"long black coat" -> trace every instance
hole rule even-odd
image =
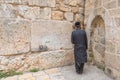
[[[84,30],[76,29],[76,30],[72,32],[71,37],[71,41],[74,45],[74,50],[75,62],[79,63],[83,63],[87,62],[87,51],[86,53],[87,47],[87,39],[86,32]]]

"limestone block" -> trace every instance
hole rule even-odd
[[[59,10],[66,11],[71,11],[71,7],[61,3],[59,8],[61,9]]]
[[[3,78],[0,80],[17,80],[18,78],[18,76],[13,76],[11,77]]]
[[[22,0],[22,4],[35,5],[42,7],[55,7],[56,1],[54,0]]]
[[[75,15],[71,12],[66,12],[64,15],[67,21],[73,21],[73,16]]]
[[[54,0],[40,0],[40,6],[46,6],[51,7],[55,7],[56,1]]]
[[[4,3],[4,0],[0,0],[0,3]]]
[[[68,5],[75,6],[78,4],[78,0],[72,0],[68,3],[70,4]]]
[[[4,0],[5,3],[14,3],[21,4],[21,0]]]
[[[83,17],[84,19],[83,15],[79,14],[76,14],[75,16],[75,20],[78,21],[83,21]]]
[[[119,18],[115,18],[116,26],[119,27],[120,27],[120,18],[118,17]]]
[[[7,55],[14,54],[25,53],[29,51],[30,49],[29,45],[30,43],[30,23],[28,21],[16,19],[1,19],[0,22],[0,55]]]
[[[95,3],[95,8],[100,7],[102,4],[102,0],[96,0]]]
[[[31,75],[33,74],[27,73],[23,75],[21,75],[17,78],[20,80],[35,80],[35,78]]]
[[[120,70],[120,62],[119,64],[120,59],[120,55],[118,54],[111,53],[113,54],[106,53],[105,58],[105,63],[106,65],[111,67],[117,70]]]
[[[35,5],[39,6],[40,4],[40,0],[24,0],[22,1],[26,4],[33,5],[37,6]]]
[[[62,20],[64,16],[63,12],[59,11],[52,11],[52,19],[55,20]]]
[[[101,45],[102,44],[99,44],[95,45],[95,47],[96,51],[102,55],[106,54],[105,53],[105,46]]]
[[[18,7],[18,16],[23,17],[21,18],[31,19],[29,20],[33,19],[32,20],[39,18],[40,18],[40,8],[38,7],[30,7],[21,5],[19,6]]]
[[[74,13],[78,13],[79,11],[79,7],[72,7],[72,12]]]
[[[61,3],[63,1],[61,0],[56,0],[56,3]]]
[[[73,50],[57,50],[59,51],[54,51],[44,52],[40,54],[38,60],[39,58],[39,68],[41,69],[45,69],[55,67],[62,66],[66,65],[73,64],[74,61]]]
[[[112,9],[117,7],[116,3],[117,5],[117,1],[115,0],[110,2],[109,2],[105,4],[104,5],[105,8],[108,9]],[[102,0],[100,0],[100,1],[101,1]]]
[[[120,0],[118,0],[118,6],[120,6]]]
[[[115,43],[114,43],[110,41],[106,41],[106,51],[110,53],[115,53]]]
[[[116,8],[116,9],[109,10],[110,15],[115,17],[119,17],[120,12],[120,8]]]
[[[8,56],[2,57],[4,56],[0,57],[0,61],[2,62],[5,60],[3,59],[8,60],[8,64],[7,65],[5,64],[0,64],[0,70],[4,70],[8,71],[9,70],[13,70],[13,69],[17,71],[29,71],[31,69],[35,68],[39,68],[41,70],[50,68],[63,66],[73,64],[74,62],[74,58],[73,49],[69,50],[59,50],[53,51],[43,52],[31,54],[29,53],[30,54],[25,54],[13,56],[6,57]]]
[[[63,3],[67,5],[73,6],[77,6],[77,5],[81,6],[85,6],[82,4],[84,4],[84,0],[63,0]]]
[[[71,40],[70,36],[71,37],[72,28],[72,24],[69,22],[65,21],[61,21],[47,20],[37,20],[39,21],[34,21],[31,28],[31,37],[32,35],[31,40],[32,38],[31,43],[31,47],[32,51],[39,51],[39,45],[45,45],[47,46],[49,50],[54,50],[59,49],[72,48]]]
[[[0,17],[9,17],[13,18],[17,16],[16,15],[15,7],[14,7],[10,4],[0,4]]]
[[[40,9],[40,16],[39,14],[41,20],[42,19],[49,19],[47,20],[51,19],[51,15],[52,11],[51,13],[51,8],[42,8],[44,9]]]

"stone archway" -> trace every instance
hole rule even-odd
[[[93,57],[93,61],[95,64],[104,66],[105,58],[105,24],[103,18],[99,15],[95,17],[92,22],[91,26],[90,41],[91,49]]]

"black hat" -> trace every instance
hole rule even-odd
[[[75,26],[80,26],[80,22],[75,22]]]

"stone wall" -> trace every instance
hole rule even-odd
[[[72,64],[74,62],[73,49],[70,39],[72,30],[72,26],[74,21],[79,21],[83,22],[84,16],[83,17],[84,11],[84,0],[0,0],[0,70],[9,70],[13,69],[21,71],[25,71],[34,68],[44,69],[49,68],[61,66]]]
[[[104,65],[105,69],[105,72],[112,75],[112,76],[116,78],[120,78],[120,62],[119,64],[120,58],[120,53],[119,55],[120,51],[120,23],[119,25],[120,19],[120,0],[86,0],[85,11],[85,20],[86,30],[88,34],[89,42],[89,44],[90,46],[91,34],[92,36],[91,32],[93,29],[92,30],[93,25],[92,27],[92,22],[94,22],[94,19],[98,16],[100,16],[103,20],[105,28],[105,34],[103,29],[103,31],[100,32],[103,33],[104,33],[105,37],[105,48],[104,59],[104,63],[101,65]],[[96,62],[98,62],[98,60],[102,61],[103,56],[101,59],[100,56],[101,54],[99,52],[95,54],[100,57],[97,58],[96,60],[95,57],[96,59],[95,55],[93,54],[92,57],[94,58],[93,63]],[[92,54],[90,47],[89,45],[89,54]],[[96,47],[96,49],[99,48],[99,50],[103,48],[101,47]],[[99,29],[98,28],[94,26],[94,28],[98,30],[99,32]],[[98,21],[95,25],[99,23],[100,22]],[[95,37],[98,37],[98,35],[95,35]],[[99,25],[99,26],[103,27],[100,25]],[[92,46],[91,46],[92,48],[94,47]],[[101,52],[103,52],[102,49]]]

